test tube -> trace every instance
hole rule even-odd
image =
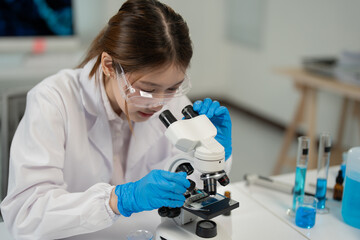
[[[292,210],[294,213],[296,206],[296,198],[299,196],[303,196],[304,194],[305,182],[307,167],[309,154],[309,150],[310,140],[307,136],[302,136],[298,138],[298,143],[297,160],[296,164],[295,183],[293,193],[293,203]]]
[[[319,213],[324,213],[328,211],[329,210],[325,208],[326,194],[327,186],[327,181],[329,165],[331,148],[331,138],[329,134],[325,133],[321,135],[320,140],[318,158],[317,175],[316,192],[315,196],[318,200],[318,203],[317,208]]]

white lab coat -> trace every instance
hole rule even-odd
[[[120,217],[119,221],[126,221],[125,217],[115,215],[111,210],[108,203],[111,191],[114,186],[109,184],[112,173],[113,158],[112,141],[109,124],[101,96],[100,88],[93,79],[87,78],[93,63],[89,62],[83,69],[70,69],[64,70],[46,79],[33,88],[28,94],[25,114],[17,129],[12,144],[10,156],[10,169],[8,194],[1,204],[1,209],[4,220],[9,230],[16,239],[57,239],[100,230],[109,227]],[[179,152],[171,144],[164,135],[165,128],[158,118],[158,114],[154,114],[148,121],[134,124],[134,133],[130,140],[126,164],[126,170],[123,177],[126,182],[135,181],[143,177],[152,169],[162,169],[169,158]],[[175,116],[180,119],[181,109],[191,102],[185,97],[180,97],[170,102],[169,107]],[[231,159],[227,161],[228,169],[231,164]]]

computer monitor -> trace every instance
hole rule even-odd
[[[0,53],[10,53],[23,52],[40,53],[48,51],[60,51],[76,49],[80,45],[75,26],[73,0],[0,0]]]

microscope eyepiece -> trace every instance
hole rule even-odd
[[[161,121],[166,127],[167,128],[173,123],[177,121],[177,120],[173,114],[168,110],[166,110],[162,112],[159,116],[159,118]]]
[[[182,113],[184,115],[185,119],[188,119],[198,116],[199,114],[193,110],[193,106],[191,105],[187,105],[187,106],[183,108]]]
[[[191,175],[194,171],[194,169],[190,163],[184,163],[180,164],[176,169],[176,172],[186,172],[188,176]]]

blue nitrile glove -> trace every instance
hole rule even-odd
[[[215,138],[225,149],[225,161],[231,156],[232,152],[232,125],[230,115],[228,109],[225,107],[220,105],[219,101],[213,101],[209,98],[205,98],[203,101],[197,100],[193,105],[193,110],[197,112],[201,115],[201,114],[205,114],[211,121],[217,129],[217,134]]]
[[[184,204],[185,198],[183,194],[185,193],[187,188],[190,187],[190,182],[186,178],[187,174],[184,172],[175,173],[161,170],[152,170],[150,173],[138,181],[116,186],[115,193],[118,198],[117,206],[120,213],[124,216],[128,217],[133,213],[142,212],[140,211],[157,209],[164,206],[173,208],[180,207]]]

